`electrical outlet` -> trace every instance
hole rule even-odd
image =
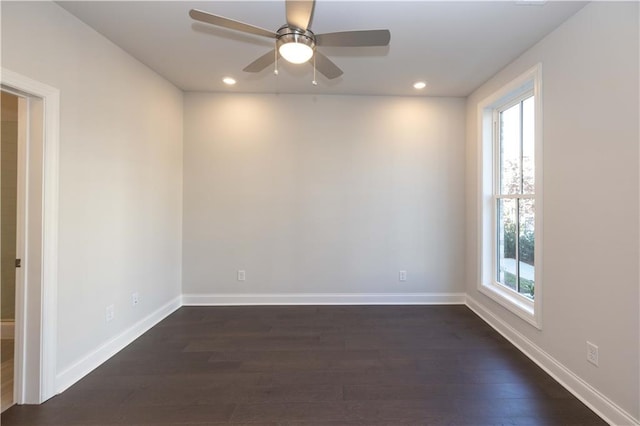
[[[106,307],[106,311],[105,316],[106,322],[111,322],[114,318],[115,314],[114,310],[114,306],[113,304]]]
[[[137,292],[133,292],[135,293],[132,293],[131,300],[132,307],[136,307],[139,303],[140,302],[139,298],[139,294]]]
[[[400,271],[399,272],[399,281],[406,281],[407,279],[407,271],[403,270],[402,270]]]
[[[237,273],[237,280],[240,281],[245,281],[246,279],[246,274],[245,270],[238,270]]]
[[[587,360],[596,366],[598,366],[599,353],[598,352],[598,346],[588,341],[587,342]]]

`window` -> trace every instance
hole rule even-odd
[[[535,242],[535,177],[534,122],[535,118],[533,93],[527,93],[524,98],[509,106],[495,110],[494,123],[496,130],[494,135],[495,145],[494,149],[498,157],[495,180],[496,186],[495,191],[497,242],[496,282],[509,288],[533,300],[535,296],[535,258],[534,254]]]
[[[479,290],[534,325],[540,328],[540,300],[541,204],[541,120],[540,80],[541,68],[539,64],[481,103],[479,107],[481,142],[480,193],[480,241],[481,267]]]

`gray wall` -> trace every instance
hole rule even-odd
[[[589,5],[474,92],[467,101],[467,294],[513,327],[577,375],[636,418],[640,418],[639,407],[639,281],[639,152],[638,148],[639,86],[638,2],[620,3],[597,2]],[[477,291],[478,254],[477,249],[477,103],[538,62],[543,64],[543,117],[544,219],[542,331],[537,330]],[[586,340],[599,345],[599,368],[586,362]]]
[[[58,348],[57,360],[59,373],[180,294],[182,198],[182,92],[52,2],[2,2],[2,66],[11,70],[59,89],[61,93],[59,207]],[[107,324],[105,320],[105,307],[115,304],[115,319]],[[131,307],[130,298],[133,291],[139,292],[142,301],[136,309]]]
[[[234,95],[190,93],[185,95],[183,290],[185,294],[284,294],[456,292],[463,291],[464,234],[464,103],[464,99],[287,95]],[[248,281],[238,282],[235,277],[238,269],[246,270]],[[398,283],[398,270],[408,270],[408,281]]]

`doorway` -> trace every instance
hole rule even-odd
[[[18,149],[20,132],[19,115],[19,97],[2,90],[0,103],[1,108],[0,169],[0,241],[1,265],[0,276],[1,280],[0,297],[0,318],[1,324],[0,335],[1,339],[0,343],[1,383],[0,389],[1,411],[5,410],[14,404],[14,345],[17,246],[18,172]]]
[[[2,67],[0,74],[2,92],[16,96],[18,106],[17,129],[18,136],[16,178],[16,226],[15,251],[12,255],[15,280],[13,375],[13,404],[40,404],[56,394],[56,314],[58,230],[58,176],[59,90],[40,82],[6,69]],[[4,349],[8,359],[12,351]],[[21,266],[17,267],[16,259],[21,259]]]

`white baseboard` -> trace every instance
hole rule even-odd
[[[0,337],[3,339],[14,339],[15,333],[15,322],[13,321],[1,321],[0,324]]]
[[[335,293],[301,294],[284,293],[282,294],[183,294],[182,299],[183,306],[222,306],[245,305],[410,305],[465,304],[465,293],[459,293]]]
[[[147,316],[126,330],[94,350],[60,373],[56,377],[56,392],[61,393],[88,374],[147,331],[169,315],[181,307],[181,298],[179,296]]]
[[[466,296],[466,305],[486,322],[563,386],[581,401],[611,425],[622,426],[638,426],[640,422],[574,373],[538,346],[507,323],[495,315],[471,297]]]

